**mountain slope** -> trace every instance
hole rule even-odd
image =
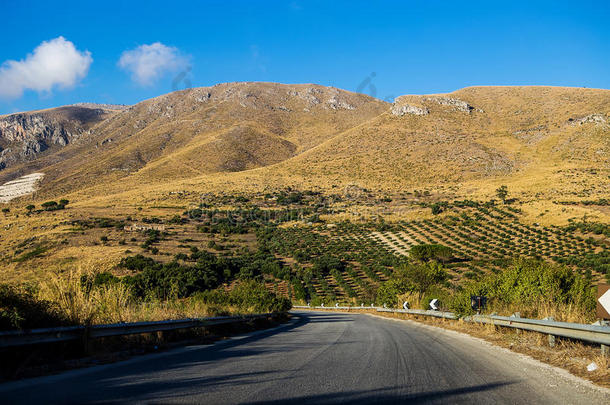
[[[608,178],[610,146],[610,91],[600,90],[540,87],[475,87],[444,95],[400,97],[389,111],[354,129],[273,168],[276,172],[311,178],[320,184],[357,182],[366,187],[399,189],[425,186],[456,185],[474,182],[516,180],[527,176],[534,180],[537,170],[545,173],[549,170],[559,177],[575,171],[583,173],[590,169],[598,169],[597,177],[585,182],[587,186],[575,186],[576,191],[587,187],[592,194],[608,192],[600,186]],[[598,181],[599,188],[591,186]]]
[[[67,264],[90,258],[97,269],[112,269],[128,251],[140,252],[147,236],[123,230],[123,224],[163,221],[172,235],[160,248],[159,258],[169,259],[191,239],[201,246],[211,246],[198,229],[199,221],[172,229],[176,215],[204,203],[216,207],[237,207],[287,208],[278,196],[301,195],[286,191],[321,191],[317,193],[301,193],[327,223],[384,219],[388,221],[432,218],[430,203],[468,199],[489,202],[500,185],[508,185],[509,196],[518,200],[513,206],[496,205],[497,212],[512,209],[525,224],[564,225],[570,221],[609,222],[610,150],[610,91],[573,88],[529,87],[472,87],[444,95],[404,96],[389,104],[361,95],[315,85],[284,85],[265,83],[236,83],[172,93],[112,113],[66,145],[0,171],[0,176],[46,173],[37,193],[10,201],[0,219],[0,245],[5,273],[13,279],[24,279],[50,268],[64,269]],[[39,211],[42,202],[64,198],[70,201],[66,210]],[[439,215],[445,220],[461,214],[454,210]],[[252,246],[251,234],[235,246]],[[538,243],[528,240],[526,250],[531,253]],[[469,219],[485,212],[481,205]],[[24,179],[11,185],[22,189]],[[28,214],[28,204],[36,205],[33,213]],[[423,229],[422,239],[431,235]]]
[[[142,102],[108,118],[91,129],[91,133],[86,142],[65,147],[62,161],[37,162],[44,165],[45,179],[42,184],[42,192],[63,193],[102,183],[112,183],[126,176],[136,176],[143,182],[183,178],[206,173],[241,171],[273,164],[289,158],[313,147],[335,135],[380,114],[388,108],[388,104],[367,96],[316,85],[285,85],[270,83],[228,83],[206,88],[198,88],[172,93]]]
[[[40,191],[40,196],[65,195],[78,191],[77,199],[124,201],[164,199],[176,190],[190,190],[194,192],[252,191],[289,186],[334,191],[351,184],[383,192],[425,190],[459,197],[478,196],[490,197],[499,184],[508,184],[515,193],[544,200],[606,197],[610,168],[610,90],[546,87],[471,87],[447,94],[399,97],[393,105],[366,96],[317,85],[285,85],[270,83],[228,83],[206,88],[199,88],[172,93],[139,103],[96,124],[84,141],[67,145],[51,159],[42,158],[19,168],[23,171],[43,170],[46,175]]]
[[[99,105],[87,103],[29,112],[0,116],[0,171],[20,164],[51,155],[67,145],[89,135],[92,127],[122,109],[122,106]],[[9,172],[0,172],[0,175],[5,175]]]

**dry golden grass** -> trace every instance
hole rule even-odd
[[[191,89],[165,95],[142,102],[105,120],[94,127],[90,136],[61,149],[61,158],[52,153],[26,165],[16,167],[13,171],[30,170],[34,167],[44,168],[45,178],[39,194],[55,196],[92,186],[113,184],[128,175],[139,185],[164,183],[169,179],[184,179],[220,172],[231,172],[264,166],[289,158],[379,114],[387,109],[388,104],[364,95],[316,85],[286,85],[271,83],[227,83],[208,88]]]
[[[404,303],[405,301],[409,303],[410,307],[415,309],[420,308],[427,308],[427,302],[425,303],[423,302],[423,298],[421,294],[412,292],[409,292],[404,294],[399,295],[397,299],[399,304]]]
[[[89,325],[125,322],[151,321],[173,319],[205,317],[238,312],[237,308],[229,307],[217,307],[208,305],[198,300],[190,299],[158,301],[152,300],[143,302],[135,301],[129,288],[121,283],[114,283],[87,289],[83,287],[81,280],[83,276],[93,276],[97,270],[90,263],[66,272],[49,275],[39,283],[39,299],[52,303],[56,309],[72,323]]]
[[[488,309],[488,312],[496,312],[500,315],[505,316],[509,316],[517,312],[521,314],[521,317],[528,318],[541,319],[550,317],[557,321],[579,323],[590,323],[594,318],[591,313],[586,312],[580,307],[576,305],[559,303],[551,300],[541,300],[534,304],[525,305],[521,304],[502,305],[495,303],[492,307]]]

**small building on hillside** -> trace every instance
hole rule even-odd
[[[161,231],[165,231],[165,225],[161,224],[130,224],[132,225],[128,225],[124,226],[124,230],[127,231],[145,231],[152,230]]]

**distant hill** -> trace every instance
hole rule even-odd
[[[278,172],[309,178],[314,183],[339,183],[356,182],[365,187],[395,189],[443,186],[449,188],[467,184],[474,189],[486,182],[523,182],[544,192],[585,192],[592,195],[607,193],[610,156],[610,91],[574,88],[532,87],[472,87],[444,95],[402,96],[384,113],[274,168]]]
[[[271,83],[227,83],[209,87],[179,91],[141,102],[131,107],[111,109],[73,106],[0,118],[0,133],[6,134],[7,122],[38,122],[40,115],[45,116],[41,139],[47,149],[31,146],[26,139],[22,149],[36,151],[9,162],[0,173],[0,181],[11,180],[20,175],[38,171],[46,173],[38,195],[57,196],[77,192],[95,198],[140,198],[154,191],[156,197],[181,188],[197,192],[276,188],[288,186],[335,191],[352,184],[365,188],[382,191],[423,189],[454,196],[484,195],[490,197],[498,184],[508,184],[512,191],[540,199],[595,198],[606,195],[610,170],[610,91],[579,88],[540,87],[471,87],[447,94],[401,96],[392,105],[362,94],[312,84],[290,85]]]
[[[315,85],[284,85],[272,83],[229,83],[206,88],[189,89],[161,96],[113,113],[95,125],[86,139],[62,149],[61,153],[42,157],[35,162],[28,162],[19,167],[20,171],[39,170],[46,174],[42,190],[66,192],[132,175],[161,180],[191,177],[210,173],[243,171],[278,163],[301,153],[348,129],[358,125],[386,111],[388,104],[370,97],[337,89]],[[5,181],[15,172],[3,174]]]

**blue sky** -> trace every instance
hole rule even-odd
[[[466,2],[446,1],[206,1],[196,2],[168,1],[92,2],[0,0],[0,59],[0,113],[37,109],[85,101],[130,104],[183,87],[189,83],[194,87],[232,81],[270,81],[288,83],[318,83],[354,91],[359,88],[382,99],[408,94],[447,92],[471,85],[549,85],[610,88],[610,2],[606,1],[470,1]],[[181,72],[186,80],[173,83]],[[372,86],[361,86],[368,77]]]

